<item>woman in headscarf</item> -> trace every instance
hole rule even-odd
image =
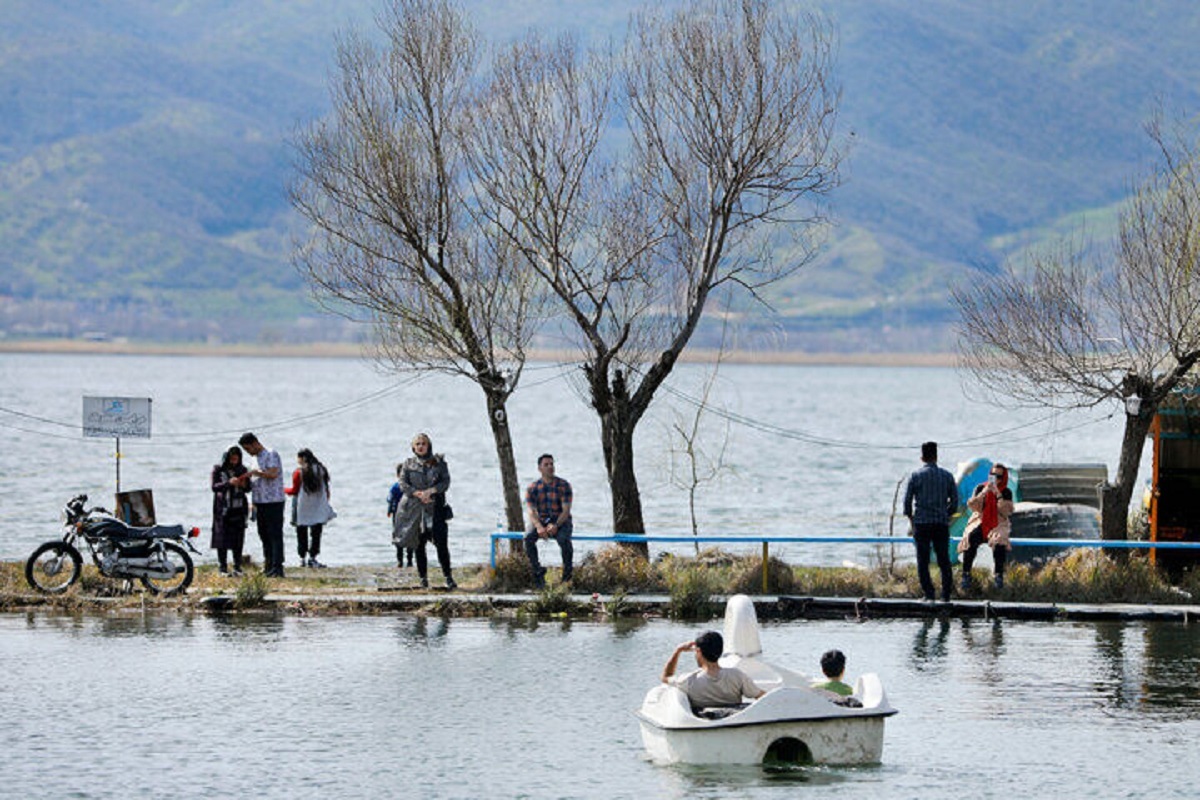
[[[1010,518],[1014,507],[1012,490],[1008,487],[1008,468],[999,463],[992,465],[988,481],[977,486],[967,504],[972,513],[959,544],[959,551],[962,555],[962,586],[964,591],[971,587],[971,571],[978,548],[985,542],[991,546],[993,555],[996,588],[1003,588],[1005,566],[1010,545],[1011,527]]]
[[[450,475],[444,456],[433,453],[430,437],[420,432],[412,441],[413,456],[404,461],[399,471],[398,480],[402,496],[393,518],[393,542],[400,548],[415,548],[421,587],[428,587],[426,543],[430,541],[434,543],[447,588],[454,589],[456,584],[452,576],[449,549],[445,494],[450,484]]]
[[[232,575],[241,575],[242,558],[249,505],[247,495],[250,477],[244,464],[242,451],[236,444],[224,453],[221,463],[213,467],[211,477],[211,487],[214,494],[211,548],[217,549],[220,574],[227,575],[231,572],[227,559],[229,553],[233,555]]]

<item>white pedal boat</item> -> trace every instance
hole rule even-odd
[[[643,743],[651,758],[658,763],[713,764],[809,763],[822,764],[869,764],[881,761],[885,718],[894,714],[877,674],[864,674],[857,680],[851,706],[838,703],[847,701],[824,690],[811,688],[812,678],[762,661],[759,630],[753,602],[746,595],[735,595],[727,603],[724,624],[725,652],[718,663],[723,667],[738,667],[767,694],[722,718],[710,719],[695,715],[683,690],[661,683],[650,690],[636,714],[640,722]]]

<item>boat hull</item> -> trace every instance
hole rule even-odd
[[[831,719],[815,721],[785,721],[707,729],[665,729],[643,719],[641,723],[642,739],[647,752],[655,762],[667,764],[762,764],[773,759],[819,764],[873,764],[881,761],[884,733],[884,716]]]

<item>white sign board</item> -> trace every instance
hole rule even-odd
[[[83,396],[83,434],[87,437],[124,437],[151,438],[151,398],[105,397],[93,397]]]

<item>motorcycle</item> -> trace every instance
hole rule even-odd
[[[63,512],[65,533],[62,539],[44,543],[35,549],[25,564],[25,576],[30,586],[40,592],[55,594],[62,593],[79,580],[82,572],[82,556],[75,543],[80,540],[86,543],[94,564],[105,577],[130,581],[138,579],[149,592],[169,596],[181,593],[190,585],[194,575],[193,561],[184,546],[198,554],[189,539],[199,536],[200,530],[194,527],[187,531],[180,525],[130,526],[101,507],[85,508],[88,495],[82,494],[70,499]]]

